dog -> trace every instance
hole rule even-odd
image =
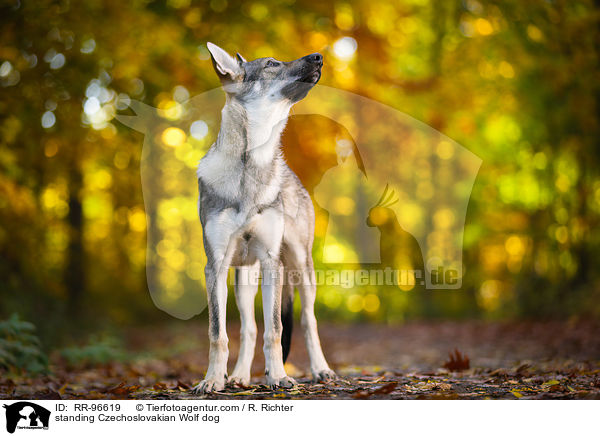
[[[289,62],[283,62],[270,57],[247,61],[238,53],[235,58],[210,41],[207,45],[214,69],[220,80],[226,95],[218,138],[198,164],[199,212],[207,261],[205,272],[208,299],[210,348],[208,369],[204,380],[194,387],[194,393],[201,394],[223,390],[227,384],[249,386],[257,332],[254,311],[254,302],[257,292],[259,272],[261,276],[264,322],[265,381],[272,389],[292,387],[297,382],[286,374],[284,364],[290,349],[293,318],[294,284],[298,287],[302,305],[301,323],[309,356],[312,376],[316,381],[327,381],[337,377],[326,362],[320,343],[314,311],[316,284],[312,256],[315,214],[309,194],[282,158],[280,138],[292,106],[304,98],[321,77],[323,56],[317,52]],[[227,276],[230,267],[235,267],[235,296],[241,319],[241,342],[239,356],[231,377],[227,377],[228,341],[226,329]]]

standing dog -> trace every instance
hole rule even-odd
[[[207,260],[205,271],[208,300],[210,353],[206,378],[193,389],[199,394],[224,389],[226,381],[236,384],[249,385],[257,331],[254,315],[254,301],[257,291],[259,271],[262,277],[262,294],[264,317],[264,337],[265,373],[267,384],[273,388],[290,387],[296,382],[285,373],[284,362],[289,352],[293,314],[294,284],[298,287],[302,305],[302,323],[313,378],[317,380],[333,379],[335,375],[328,365],[321,349],[314,310],[316,291],[315,276],[311,254],[314,229],[314,211],[311,199],[299,180],[283,160],[280,147],[280,140],[291,106],[305,97],[320,78],[323,59],[322,54],[314,53],[290,62],[282,62],[268,57],[248,62],[239,54],[234,58],[213,43],[207,43],[213,65],[226,93],[226,103],[222,111],[221,127],[217,139],[198,165],[199,211]],[[241,344],[238,361],[231,377],[227,378],[228,340],[226,328],[227,275],[230,266],[236,267],[235,295],[241,318]],[[292,283],[290,276],[299,276],[299,283]]]

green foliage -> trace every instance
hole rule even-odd
[[[319,315],[344,320],[400,320],[418,316],[470,316],[475,312],[489,317],[600,314],[600,161],[598,151],[600,94],[598,5],[590,0],[558,1],[477,0],[421,1],[340,1],[331,6],[314,0],[243,2],[138,1],[64,2],[15,2],[0,13],[0,241],[0,298],[6,311],[27,304],[32,314],[61,317],[39,301],[68,301],[68,321],[88,306],[117,324],[159,316],[145,289],[146,223],[139,173],[142,136],[113,120],[123,101],[137,99],[156,107],[176,109],[178,100],[218,86],[204,43],[210,40],[249,59],[274,55],[286,61],[317,50],[326,56],[321,84],[341,88],[390,105],[438,129],[484,159],[469,204],[464,248],[465,292],[438,293],[374,289],[368,300],[382,303],[370,312],[361,295],[326,290],[318,294],[316,305]],[[178,246],[191,243],[173,238],[168,243],[168,260],[197,280],[203,266],[182,257]],[[180,163],[164,167],[165,187],[181,193]],[[353,59],[336,56],[335,43],[348,36],[358,43]],[[164,221],[180,227],[181,213],[169,203]],[[311,153],[335,139],[334,131],[309,148]]]
[[[0,368],[12,373],[25,373],[33,374],[46,372],[48,368],[48,360],[45,354],[41,348],[41,344],[38,338],[35,334],[35,326],[31,323],[20,320],[18,314],[14,314],[7,320],[0,322]]]
[[[70,366],[92,366],[126,359],[127,355],[120,342],[116,338],[109,336],[104,336],[100,337],[92,336],[87,345],[80,347],[71,347],[63,349],[60,354]]]

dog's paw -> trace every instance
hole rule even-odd
[[[337,376],[335,372],[328,368],[324,370],[313,371],[312,374],[314,381],[319,382],[326,382],[331,381],[337,379]]]
[[[243,376],[233,375],[227,380],[227,385],[234,387],[246,387],[250,386],[250,376]]]
[[[274,378],[267,375],[267,385],[272,389],[276,389],[280,388],[289,389],[297,385],[296,380],[288,376],[286,376],[279,378]]]
[[[191,392],[196,395],[201,395],[205,394],[219,391],[224,390],[225,386],[225,378],[217,379],[211,379],[207,378],[192,388]]]

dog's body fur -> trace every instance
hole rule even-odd
[[[226,381],[248,386],[256,339],[256,325],[254,317],[254,301],[258,288],[257,275],[261,272],[264,321],[265,376],[270,387],[290,387],[296,382],[286,375],[283,364],[290,347],[294,286],[289,279],[291,273],[299,273],[298,287],[302,304],[302,325],[310,359],[312,376],[319,381],[335,377],[322,354],[314,313],[316,286],[311,254],[314,229],[314,211],[311,199],[299,180],[281,157],[280,137],[292,105],[303,98],[320,78],[322,55],[314,54],[286,63],[264,58],[248,62],[238,54],[236,60],[214,44],[208,43],[213,63],[227,94],[218,139],[198,165],[199,212],[202,225],[207,263],[205,271],[208,297],[210,353],[206,378],[194,388],[196,392],[203,393],[224,389]],[[227,293],[227,274],[230,266],[236,267],[235,295],[241,318],[241,347],[237,363],[231,377],[227,378],[228,341],[225,320]]]

